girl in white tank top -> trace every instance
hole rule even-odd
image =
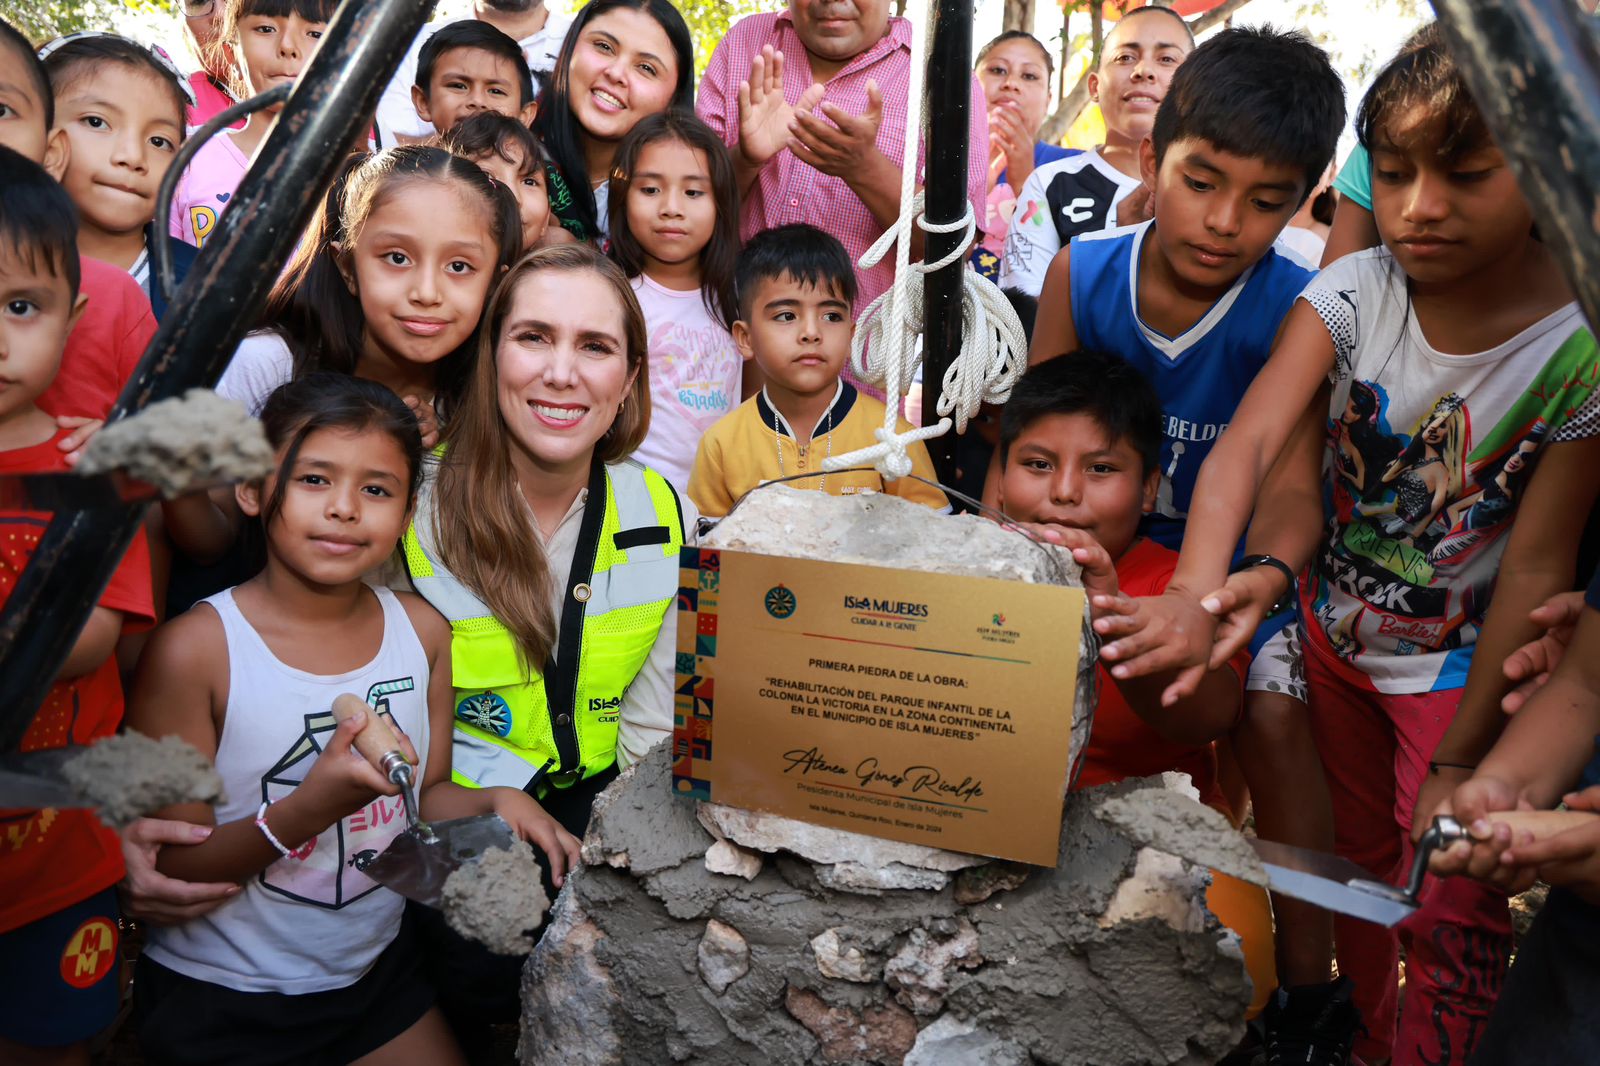
[[[217,826],[204,843],[160,852],[160,872],[186,881],[239,881],[243,890],[209,914],[176,926],[152,927],[136,984],[136,1017],[148,1057],[175,1062],[230,1055],[227,1050],[282,1046],[283,1061],[461,1061],[404,938],[397,940],[404,900],[353,868],[358,853],[382,851],[406,825],[398,791],[350,746],[366,717],[335,724],[330,705],[339,693],[356,693],[414,744],[422,816],[434,820],[497,812],[522,836],[566,858],[576,847],[530,796],[516,789],[467,789],[450,782],[451,696],[448,624],[419,597],[368,586],[362,579],[393,552],[409,518],[422,452],[416,417],[383,386],[342,375],[314,373],[275,392],[261,415],[280,464],[277,475],[236,489],[240,509],[265,524],[268,559],[262,574],[168,623],[153,637],[142,660],[128,715],[130,727],[153,736],[177,734],[214,758],[228,795],[220,804],[171,807],[160,816]],[[316,1035],[283,1040],[295,1014],[317,1018]]]

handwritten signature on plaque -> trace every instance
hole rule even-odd
[[[900,770],[884,769],[876,756],[867,756],[861,759],[853,769],[831,761],[817,746],[806,749],[793,749],[783,754],[786,774],[798,772],[800,776],[820,775],[855,779],[864,790],[874,785],[885,786],[898,793],[910,796],[929,794],[952,798],[967,804],[984,795],[981,779],[976,781],[969,775],[963,776],[959,782],[953,781],[939,768],[926,765],[912,765]]]

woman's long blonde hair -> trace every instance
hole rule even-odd
[[[617,266],[587,245],[569,244],[538,250],[521,259],[503,279],[489,301],[477,359],[463,401],[445,433],[446,450],[435,482],[433,532],[444,566],[475,595],[512,634],[530,672],[542,671],[556,642],[558,622],[551,609],[551,582],[565,577],[553,575],[534,529],[511,460],[512,437],[499,409],[497,353],[501,334],[516,290],[526,279],[540,272],[591,272],[610,284],[622,308],[627,365],[634,378],[621,411],[595,448],[596,460],[610,464],[631,455],[645,439],[650,421],[650,394],[647,371],[648,334],[643,314],[629,282]],[[604,506],[604,500],[590,500],[591,506]]]

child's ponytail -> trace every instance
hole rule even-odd
[[[627,201],[640,156],[648,145],[675,140],[706,156],[716,215],[710,239],[700,254],[702,289],[707,311],[729,329],[737,316],[734,277],[740,246],[740,203],[732,159],[722,139],[690,110],[671,108],[640,120],[619,144],[610,181],[608,207],[611,257],[631,279],[645,272],[646,255],[627,224]]]

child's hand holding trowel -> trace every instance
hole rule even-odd
[[[1501,858],[1506,864],[1535,871],[1537,878],[1549,884],[1568,888],[1592,904],[1600,904],[1600,813],[1600,785],[1566,795],[1563,803],[1574,816],[1570,827],[1558,833],[1524,842],[1514,842]]]
[[[369,804],[379,795],[395,796],[400,790],[361,753],[361,736],[373,717],[370,711],[356,713],[341,720],[324,748],[299,786],[275,807],[292,804],[309,820],[319,824],[313,835]],[[408,740],[401,737],[400,742],[409,759],[415,762],[416,752]]]
[[[1505,781],[1478,775],[1459,786],[1451,800],[1456,817],[1470,837],[1433,852],[1428,869],[1437,876],[1469,876],[1515,895],[1527,890],[1537,880],[1572,886],[1588,898],[1600,899],[1600,813],[1600,787],[1566,796],[1567,810],[1537,811]]]

